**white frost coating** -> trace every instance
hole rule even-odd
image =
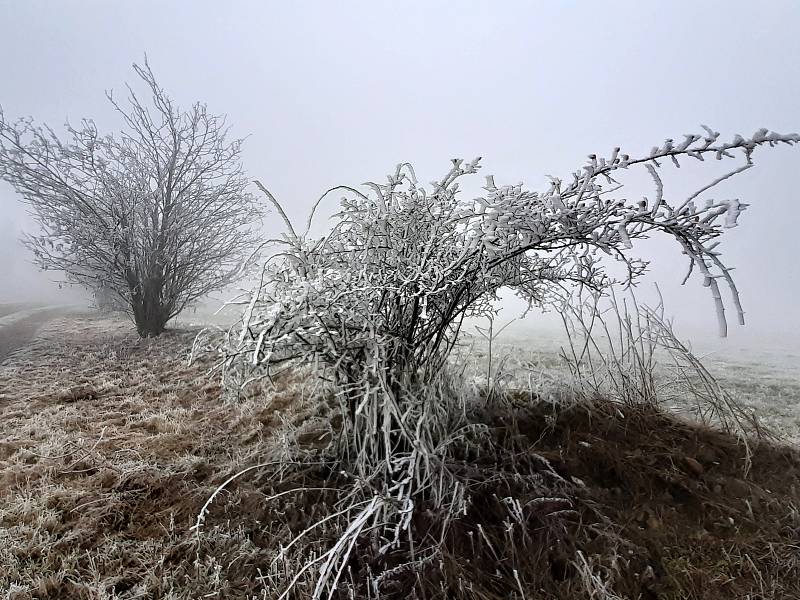
[[[622,244],[625,249],[632,249],[633,245],[628,234],[627,229],[625,223],[620,223],[617,228]]]
[[[740,201],[736,199],[727,201],[727,207],[725,216],[724,227],[727,228],[732,228],[738,225],[737,221],[739,216],[746,207],[747,205],[740,203]]]

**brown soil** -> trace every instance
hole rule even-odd
[[[531,443],[531,450],[548,460],[553,469],[567,480],[576,481],[581,526],[574,530],[569,545],[581,551],[619,597],[649,599],[800,599],[800,453],[797,449],[765,442],[754,443],[750,466],[744,446],[737,438],[706,427],[681,421],[654,408],[628,408],[605,402],[590,406],[579,405],[557,412],[542,405],[514,417],[496,418],[495,434],[502,445]],[[566,580],[577,577],[576,567],[557,551],[550,559],[552,576]]]
[[[269,461],[281,422],[300,426],[317,407],[304,404],[294,387],[261,399],[257,391],[233,404],[223,402],[216,380],[207,374],[216,357],[209,355],[188,366],[185,358],[196,331],[171,331],[153,340],[139,340],[129,323],[87,316],[50,320],[32,343],[0,366],[0,518],[0,588],[13,600],[69,598],[260,598],[261,577],[276,576],[270,565],[281,541],[326,513],[331,499],[320,493],[265,504],[266,496],[298,485],[293,479],[277,480],[267,467],[243,476],[215,500],[200,536],[190,530],[203,503],[222,481],[244,468]],[[762,442],[755,448],[749,473],[745,476],[744,447],[728,435],[677,420],[655,410],[598,403],[557,410],[543,403],[527,409],[503,409],[482,417],[491,424],[492,441],[521,472],[527,464],[549,464],[571,497],[568,507],[561,499],[529,499],[547,515],[530,523],[530,538],[536,542],[519,561],[532,569],[520,578],[538,583],[526,590],[526,598],[661,599],[799,599],[800,591],[800,458],[796,450]],[[476,581],[482,593],[415,594],[415,584],[385,594],[384,598],[510,598],[515,591],[507,557],[521,548],[470,550],[465,540],[479,521],[490,538],[507,527],[491,510],[508,490],[488,479],[476,488],[475,509],[448,533],[445,570]],[[466,474],[479,480],[485,458],[472,456],[461,466]],[[307,471],[296,476],[325,483],[325,474]],[[596,577],[595,591],[605,586],[606,592],[587,592],[586,577]]]

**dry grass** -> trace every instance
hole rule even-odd
[[[0,369],[0,590],[8,590],[8,598],[195,598],[204,596],[241,598],[258,590],[257,567],[267,565],[275,549],[273,541],[262,538],[270,523],[258,523],[259,501],[270,492],[270,484],[253,485],[244,478],[213,506],[206,525],[206,534],[199,538],[189,531],[200,508],[219,482],[242,468],[262,461],[276,445],[271,435],[303,402],[294,394],[274,394],[267,404],[246,399],[234,406],[221,403],[219,386],[207,376],[211,357],[187,367],[185,358],[196,332],[174,330],[155,340],[139,340],[127,322],[87,315],[77,319],[56,319],[42,329],[34,344],[12,356]]]

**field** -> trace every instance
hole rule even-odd
[[[268,498],[295,485],[268,464],[279,448],[291,443],[310,456],[323,439],[307,426],[325,407],[309,400],[301,381],[234,400],[225,398],[211,369],[218,358],[212,352],[186,362],[197,328],[174,329],[154,340],[141,340],[125,320],[89,313],[56,317],[43,325],[32,341],[10,354],[0,368],[0,588],[8,599],[83,598],[270,598],[267,584],[280,577],[273,560],[289,534],[301,531],[327,510],[325,496]],[[561,482],[558,500],[531,523],[535,550],[524,561],[539,585],[526,598],[800,598],[800,455],[782,442],[756,443],[750,473],[745,475],[744,447],[733,437],[676,419],[654,409],[627,408],[604,402],[555,404],[521,394],[509,409],[491,408],[481,413],[495,445],[522,463],[534,456],[545,460]],[[505,522],[492,512],[494,490],[487,481],[479,515],[467,514],[444,543],[447,556],[476,558],[452,585],[471,586],[476,598],[501,598],[503,556],[516,550],[503,546]],[[192,529],[200,510],[220,484],[243,469],[261,464],[215,497],[201,532]],[[475,522],[499,550],[467,546],[465,541]],[[416,597],[401,583],[384,598]],[[305,476],[331,484],[331,476],[309,470]],[[789,437],[796,435],[796,420],[783,429]],[[480,456],[465,468],[481,470]],[[751,396],[770,389],[754,387]]]
[[[800,444],[800,350],[796,342],[790,343],[785,340],[772,340],[744,341],[712,339],[695,345],[694,352],[723,387],[732,393],[737,401],[757,415],[761,423],[789,443]],[[538,386],[543,382],[561,382],[569,377],[560,357],[561,348],[568,348],[568,339],[561,330],[544,329],[522,335],[514,334],[503,336],[495,345],[496,363],[506,357],[501,370],[516,387],[526,388],[531,380]],[[486,354],[485,343],[478,337],[473,335],[472,354],[473,372],[485,373]],[[669,408],[677,412],[691,408],[684,398],[676,398]],[[657,358],[667,373],[673,361],[664,353],[657,353]]]

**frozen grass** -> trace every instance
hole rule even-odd
[[[0,588],[10,598],[197,598],[210,594],[239,598],[259,588],[255,564],[268,562],[275,550],[273,540],[263,539],[265,523],[258,523],[258,505],[270,488],[241,482],[217,501],[206,522],[211,534],[198,538],[189,531],[201,506],[219,482],[240,469],[263,460],[275,446],[272,434],[284,422],[296,417],[303,401],[294,395],[274,395],[270,404],[244,398],[235,406],[221,403],[218,385],[206,375],[212,361],[205,356],[189,367],[185,359],[195,331],[172,331],[155,340],[140,340],[126,321],[88,316],[76,319],[56,319],[43,328],[33,345],[15,353],[0,368]]]

